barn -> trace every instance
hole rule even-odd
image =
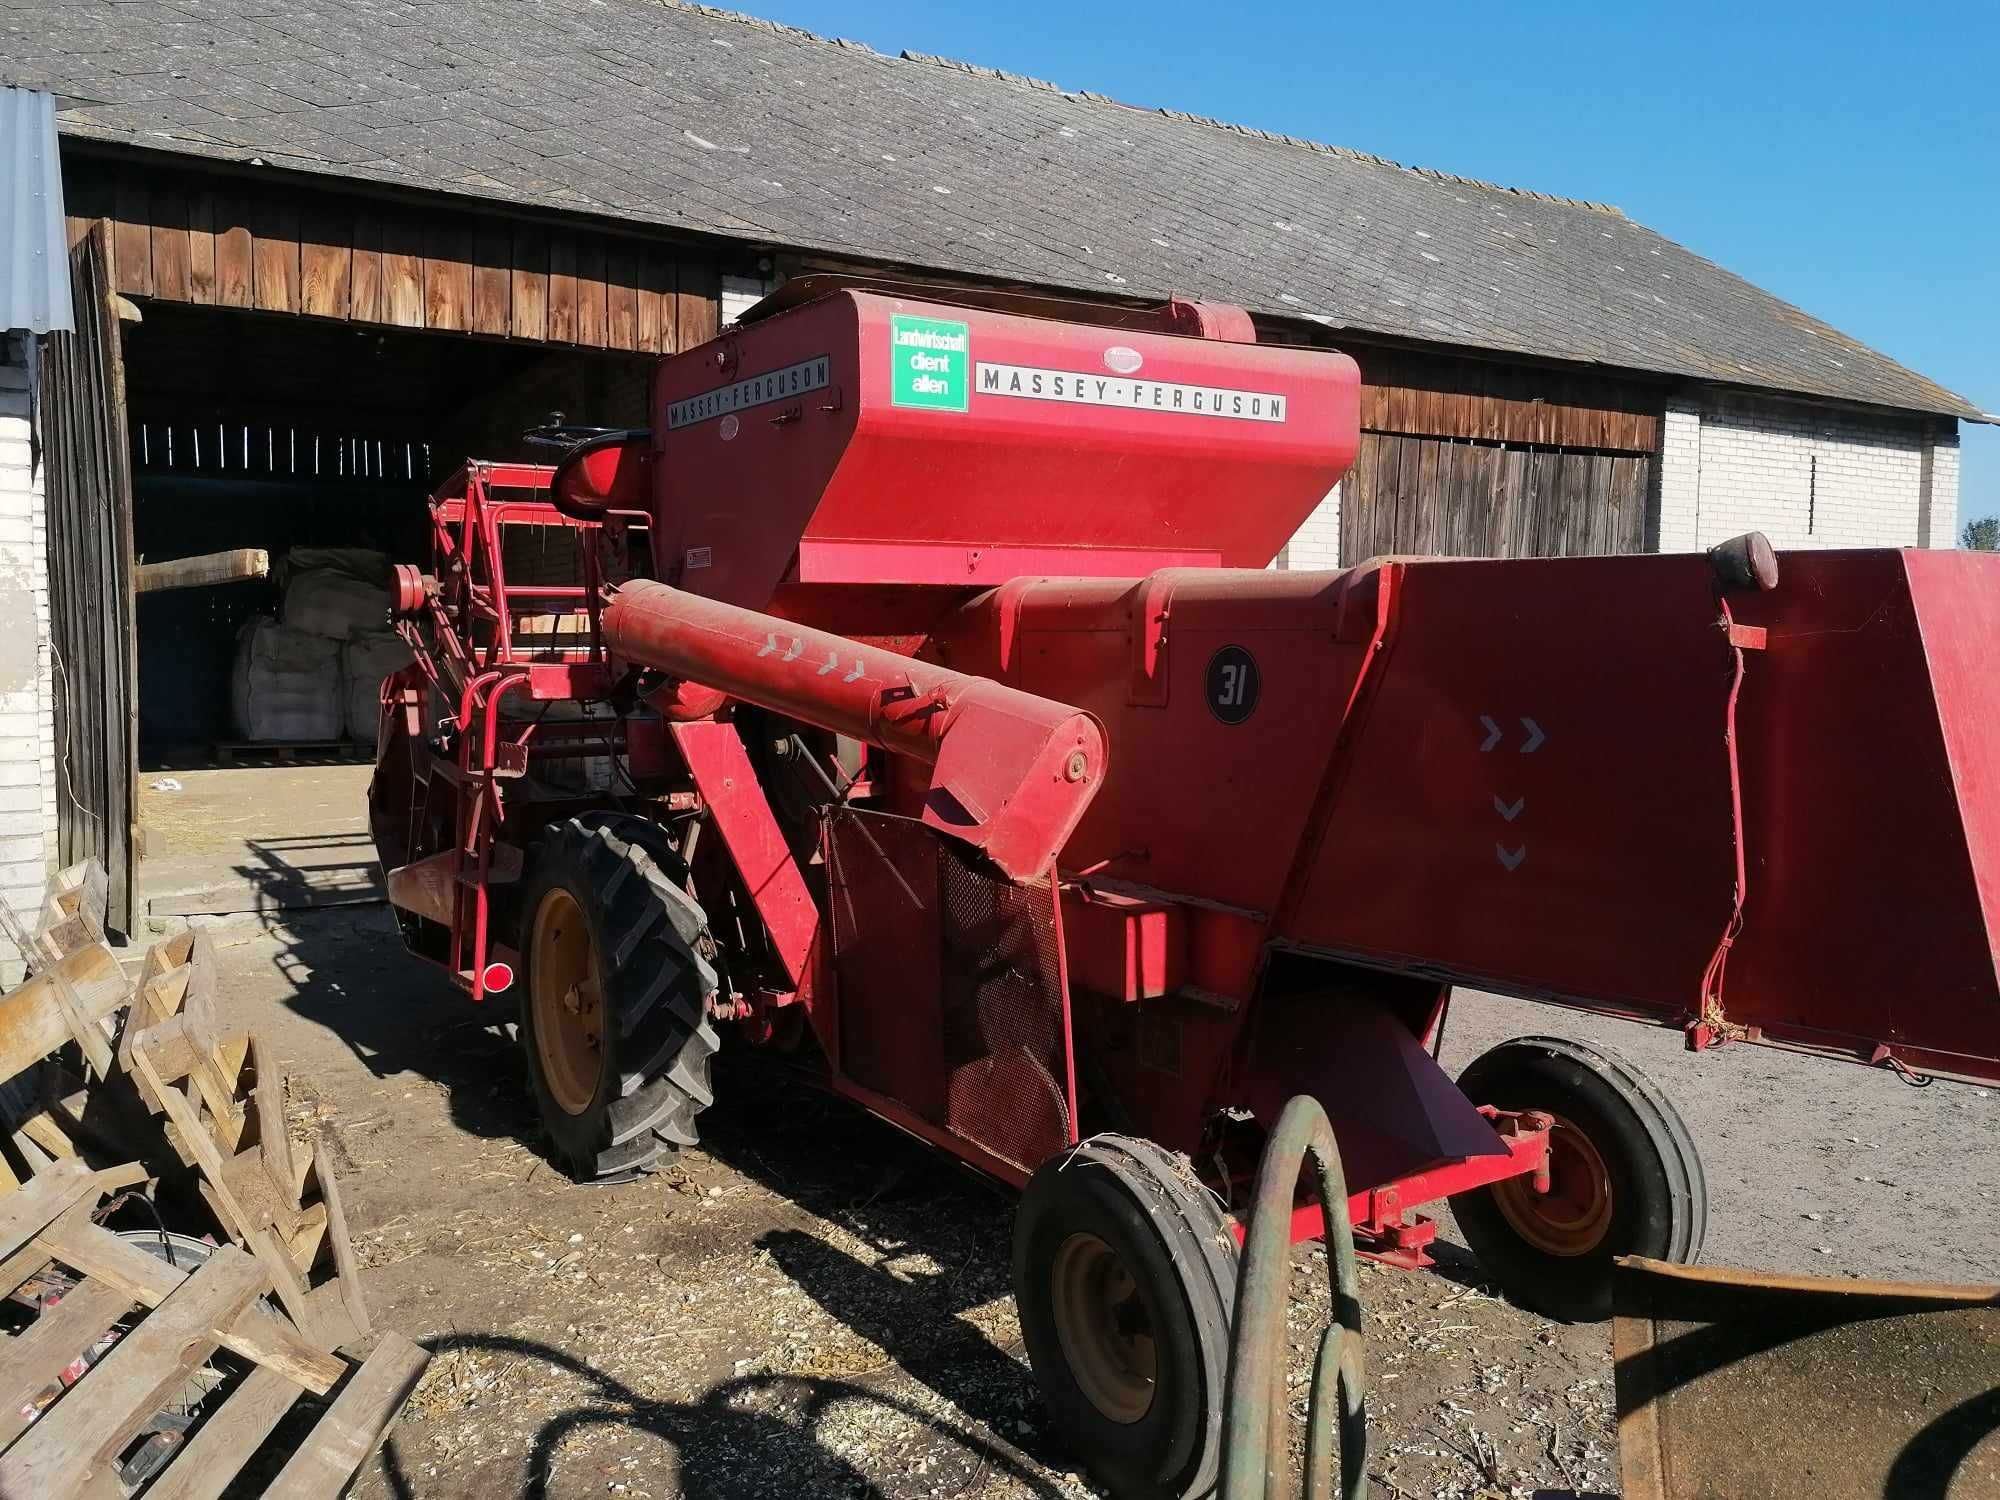
[[[129,873],[133,769],[143,758],[227,741],[232,649],[246,621],[274,605],[270,584],[132,596],[132,564],[232,548],[417,551],[424,494],[466,455],[523,458],[521,432],[554,412],[599,425],[641,424],[651,362],[705,340],[785,279],[827,269],[1146,303],[1176,295],[1243,305],[1264,340],[1339,347],[1359,360],[1365,384],[1361,458],[1273,564],[1318,569],[1388,551],[1509,556],[1692,548],[1758,526],[1782,546],[1951,545],[1956,523],[1958,422],[1982,417],[1967,401],[1600,203],[1564,200],[915,52],[894,56],[709,6],[629,1],[524,8],[507,0],[340,0],[295,12],[250,0],[31,0],[0,12],[0,84],[55,96],[47,172],[17,171],[5,186],[20,224],[58,190],[77,264],[76,329],[34,358],[36,324],[21,319],[0,389],[0,547],[35,643],[0,696],[12,786],[0,793],[0,892],[38,889],[45,862],[97,851]],[[31,388],[47,439],[28,449]]]

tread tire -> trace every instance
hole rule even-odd
[[[1055,1430],[1117,1500],[1181,1500],[1211,1494],[1218,1481],[1232,1314],[1237,1290],[1239,1251],[1222,1209],[1183,1161],[1146,1139],[1100,1134],[1047,1162],[1031,1177],[1015,1213],[1012,1274],[1023,1337]],[[1058,1330],[1051,1281],[1057,1249],[1078,1232],[1096,1235],[1117,1253],[1149,1302],[1162,1369],[1152,1406],[1138,1421],[1123,1425],[1102,1414],[1073,1378]]]
[[[1561,1116],[1586,1135],[1603,1160],[1612,1181],[1612,1218],[1601,1243],[1585,1255],[1557,1256],[1525,1241],[1506,1219],[1489,1188],[1461,1194],[1451,1200],[1456,1220],[1483,1267],[1511,1299],[1547,1316],[1567,1322],[1600,1322],[1612,1316],[1612,1264],[1620,1255],[1638,1255],[1692,1265],[1700,1255],[1708,1219],[1705,1172],[1693,1138],[1672,1103],[1635,1065],[1613,1053],[1560,1037],[1531,1036],[1505,1041],[1474,1060],[1460,1077],[1460,1087],[1474,1103],[1512,1110],[1542,1109]]]
[[[519,1032],[533,1093],[557,1159],[578,1180],[614,1184],[657,1169],[696,1140],[695,1117],[713,1101],[708,1066],[720,1040],[706,1009],[718,977],[698,949],[706,928],[705,914],[685,889],[685,868],[658,825],[626,815],[595,814],[549,825],[534,855],[522,906],[524,968],[532,984],[534,916],[546,891],[561,885],[574,896],[589,920],[609,1017],[609,1065],[590,1107],[571,1116],[557,1105],[541,1070],[531,995],[522,995]]]

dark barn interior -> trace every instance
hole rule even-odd
[[[249,547],[269,551],[273,576],[260,581],[142,595],[138,602],[141,753],[184,758],[231,737],[229,682],[237,632],[254,616],[279,611],[285,557],[296,547],[366,548],[402,561],[427,555],[425,499],[466,457],[528,461],[541,457],[521,433],[559,411],[568,420],[609,425],[642,424],[649,357],[327,322],[242,311],[153,303],[126,333],[125,358],[134,483],[133,540],[140,562]]]

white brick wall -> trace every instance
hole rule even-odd
[[[1687,404],[1670,404],[1664,409],[1658,477],[1659,501],[1658,551],[1679,552],[1698,550],[1699,489],[1702,429],[1700,412]]]
[[[775,278],[725,275],[721,278],[720,293],[720,318],[725,326],[737,323],[743,314],[772,291],[777,285]]]
[[[41,472],[30,467],[28,380],[21,336],[0,333],[0,897],[26,916],[35,913],[54,850],[53,694],[50,662],[46,519]],[[0,983],[16,983],[22,971],[17,953],[0,938]]]
[[[1697,410],[1692,404],[1668,408],[1663,435],[1660,481],[1660,546],[1663,551],[1696,550],[1750,530],[1761,530],[1780,548],[1953,545],[1957,502],[1956,432],[1939,438],[1923,419],[1865,416],[1782,401],[1716,393]]]
[[[1929,545],[1936,547],[1953,547],[1957,545],[1959,532],[1959,507],[1960,448],[1958,434],[1954,431],[1947,439],[1939,439],[1932,447],[1931,504],[1931,521]]]
[[[1341,507],[1341,487],[1337,484],[1320,502],[1270,565],[1274,568],[1288,570],[1328,570],[1340,567]]]

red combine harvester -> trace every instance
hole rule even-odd
[[[435,499],[432,570],[402,569],[398,607],[418,662],[387,683],[371,822],[407,943],[480,999],[516,997],[527,1065],[557,1155],[584,1179],[643,1173],[692,1140],[720,1036],[815,1055],[832,1090],[1023,1192],[1013,1275],[1028,1352],[1059,1426],[1121,1495],[1199,1495],[1214,1485],[1239,1207],[1275,1113],[1294,1093],[1319,1099],[1335,1126],[1362,1253],[1418,1268],[1435,1227],[1415,1209],[1447,1197],[1491,1277],[1520,1301],[1568,1319],[1606,1317],[1614,1255],[1693,1260],[1705,1227],[1703,1169],[1673,1106],[1624,1062],[1548,1036],[1503,1044],[1451,1082],[1433,1059],[1454,985],[1684,1028],[1693,1047],[1750,1039],[1933,1074],[2000,1079],[2000,804],[1998,572],[1992,559],[1929,551],[1773,554],[1758,537],[1704,555],[1496,561],[1385,558],[1333,573],[1263,571],[1358,451],[1358,369],[1342,354],[1258,345],[1241,310],[1177,302],[1149,311],[808,277],[711,342],[661,364],[648,432],[562,432],[555,468],[472,463]]]

